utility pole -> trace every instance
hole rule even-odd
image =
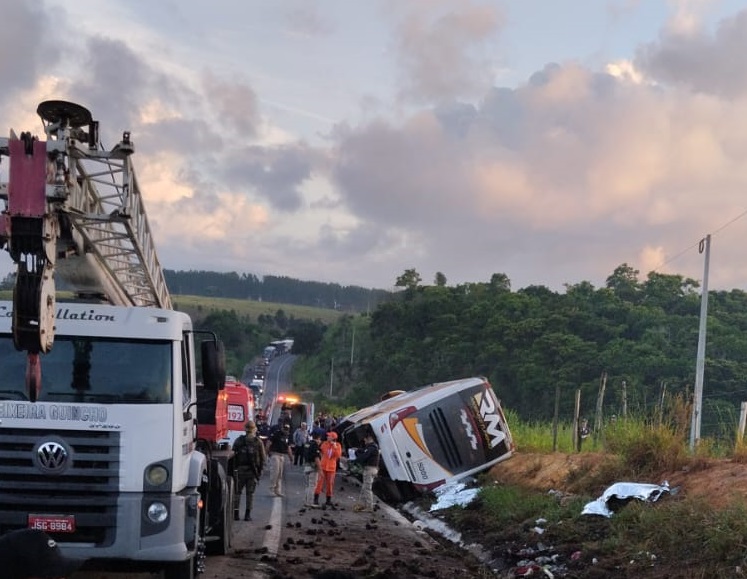
[[[694,451],[697,443],[700,439],[700,434],[702,414],[702,405],[705,351],[706,334],[708,299],[708,283],[710,252],[710,241],[711,237],[709,233],[704,240],[700,240],[699,251],[701,253],[705,252],[703,284],[702,289],[696,364],[696,373],[692,420],[690,439],[690,450]]]

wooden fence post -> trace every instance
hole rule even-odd
[[[737,435],[737,441],[740,445],[743,440],[746,425],[747,421],[747,402],[742,401],[740,411],[739,425]]]
[[[666,382],[662,380],[660,383],[660,387],[661,391],[660,394],[660,398],[658,406],[658,425],[661,426],[663,422],[664,406],[666,394],[667,386]]]
[[[553,423],[553,452],[557,451],[558,434],[559,412],[559,408],[561,389],[559,384],[556,384],[556,390],[555,403]]]
[[[594,426],[594,440],[597,441],[602,434],[603,426],[603,403],[607,377],[607,372],[603,370],[600,380],[600,388],[598,393]]]

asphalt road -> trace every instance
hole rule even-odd
[[[211,556],[207,558],[206,572],[199,577],[203,579],[226,579],[230,578],[267,579],[280,576],[282,568],[302,563],[305,569],[344,568],[350,564],[342,554],[353,555],[368,548],[371,539],[370,531],[373,526],[382,535],[394,533],[397,537],[389,542],[396,547],[412,544],[424,549],[437,548],[437,544],[394,509],[379,502],[374,514],[356,513],[352,508],[358,498],[359,487],[357,480],[338,472],[332,508],[308,509],[304,507],[305,482],[302,467],[291,465],[289,460],[285,467],[283,482],[284,497],[278,497],[269,491],[270,471],[266,470],[255,493],[251,521],[235,521],[231,550],[227,556]],[[70,579],[157,579],[159,574],[121,572],[117,573],[77,573]],[[299,536],[308,537],[309,526],[318,528],[318,534],[333,544],[320,546],[322,553],[310,554],[317,561],[308,561],[309,554],[298,550],[306,550]],[[344,544],[332,529],[344,529],[347,540]],[[242,497],[240,513],[244,513],[246,500]],[[301,578],[307,575],[293,574]]]
[[[337,569],[355,573],[356,568],[376,566],[385,571],[385,576],[398,576],[394,570],[407,567],[411,577],[442,577],[465,576],[465,554],[444,547],[393,508],[378,501],[374,513],[359,513],[352,510],[360,491],[358,480],[341,472],[337,474],[332,508],[315,509],[305,508],[305,480],[302,467],[293,465],[287,460],[283,480],[284,497],[277,497],[269,491],[270,467],[265,470],[255,493],[251,521],[234,522],[231,552],[225,556],[209,556],[202,579],[274,579],[287,577],[297,579],[314,577],[321,570]],[[286,354],[274,360],[268,369],[265,396],[268,401],[279,392],[290,390],[290,373],[293,357]],[[79,573],[69,579],[156,579],[159,574],[129,573],[123,571],[116,573]],[[244,512],[243,496],[240,513]]]

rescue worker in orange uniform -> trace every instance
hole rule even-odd
[[[314,492],[314,505],[319,505],[319,497],[324,489],[326,492],[326,506],[332,506],[332,499],[337,463],[342,454],[342,447],[337,440],[338,436],[335,432],[328,432],[326,440],[322,443],[320,448],[321,454],[321,473]]]

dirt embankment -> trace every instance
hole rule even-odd
[[[490,473],[494,480],[508,484],[515,484],[542,491],[556,490],[573,493],[583,492],[588,493],[602,492],[606,486],[615,482],[631,482],[661,484],[666,481],[683,496],[705,500],[715,508],[723,507],[735,498],[747,496],[747,464],[729,459],[694,459],[687,465],[678,469],[663,470],[656,474],[647,476],[645,480],[630,480],[631,476],[619,475],[624,478],[610,479],[611,474],[620,471],[613,466],[615,459],[602,453],[581,453],[575,454],[553,453],[518,453],[509,460],[494,467]]]

